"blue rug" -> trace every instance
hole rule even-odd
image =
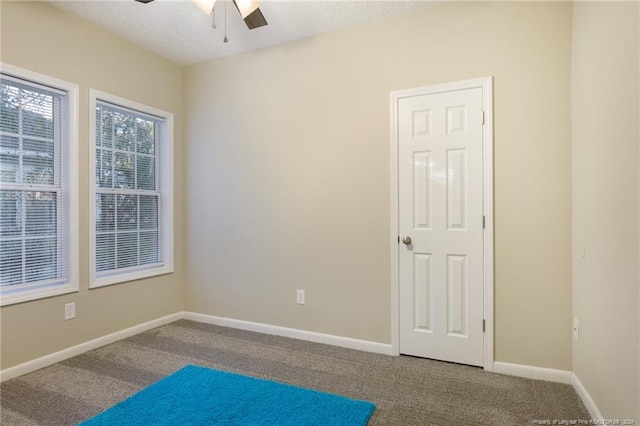
[[[375,409],[375,404],[280,383],[189,365],[153,384],[92,418],[81,423],[82,426],[149,425],[285,425],[365,425]]]

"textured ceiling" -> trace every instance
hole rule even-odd
[[[53,6],[112,31],[133,42],[182,65],[186,65],[274,45],[324,32],[330,31],[392,15],[406,13],[426,6],[430,3],[425,0],[376,1],[362,0],[351,1],[337,0],[261,0],[260,7],[269,25],[249,31],[232,3],[227,4],[227,27],[228,43],[223,43],[225,0],[218,0],[215,6],[217,29],[212,28],[212,17],[203,14],[191,0],[156,0],[145,5],[132,0],[100,0],[66,1],[54,0],[49,2]]]

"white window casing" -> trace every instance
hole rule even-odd
[[[173,114],[129,100],[91,89],[89,106],[90,114],[90,221],[90,289],[169,273],[173,272]]]
[[[7,64],[1,63],[0,68],[2,87],[0,107],[0,305],[4,306],[79,291],[78,246],[79,238],[78,217],[78,85]]]

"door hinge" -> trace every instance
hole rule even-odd
[[[485,123],[485,113],[486,112],[482,111],[482,125],[486,124]]]
[[[482,331],[485,332],[486,330],[486,321],[487,320],[483,319],[482,324]]]
[[[398,236],[397,239],[398,243],[400,243],[400,236]]]
[[[484,215],[483,214],[482,221],[482,228],[485,229],[486,225],[486,219]]]

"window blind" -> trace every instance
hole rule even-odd
[[[69,273],[68,206],[64,161],[66,148],[63,139],[65,135],[64,122],[65,92],[2,74],[0,78],[1,91],[0,96],[0,285],[3,289],[46,285],[67,281]]]
[[[95,267],[96,277],[102,278],[134,271],[155,268],[163,264],[163,242],[164,237],[161,184],[160,166],[162,166],[158,144],[163,119],[98,100],[96,104],[95,128]]]

